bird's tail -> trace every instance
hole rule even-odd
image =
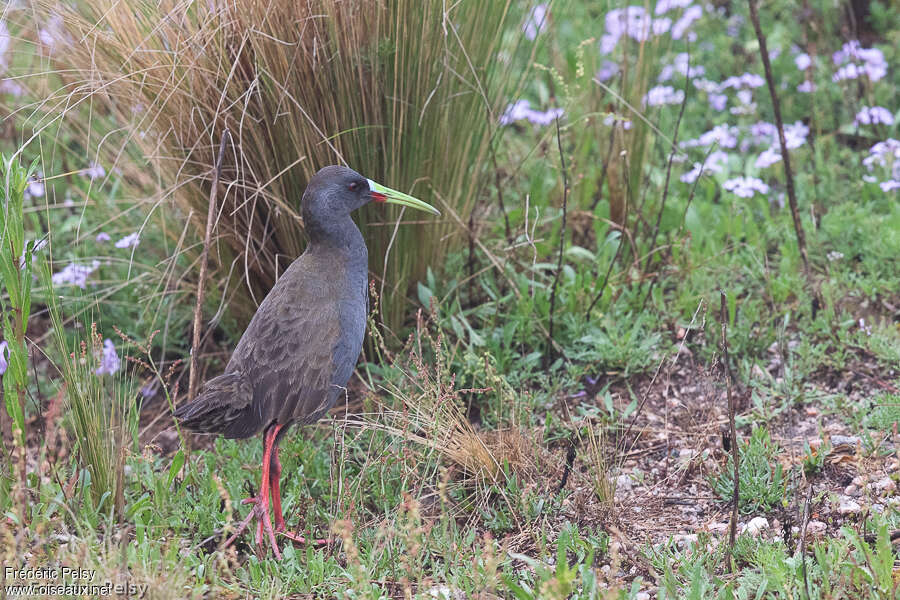
[[[253,410],[253,390],[241,373],[226,373],[206,382],[194,400],[177,408],[173,414],[185,428],[198,432],[220,434],[228,438],[243,438],[253,436],[262,429],[261,419]]]

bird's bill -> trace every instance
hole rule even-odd
[[[418,199],[406,194],[392,189],[377,183],[371,180],[368,180],[369,187],[371,195],[374,201],[379,202],[385,202],[405,206],[437,215],[441,214],[436,208]]]

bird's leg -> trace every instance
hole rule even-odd
[[[282,470],[278,454],[278,448],[276,444],[272,452],[271,462],[269,474],[270,478],[269,483],[272,495],[273,510],[275,522],[274,531],[300,544],[304,544],[308,541],[305,537],[295,533],[286,531],[286,526],[282,511],[280,493],[280,475]],[[327,539],[313,539],[311,542],[317,545],[328,545],[331,541]]]
[[[280,494],[280,477],[282,470],[279,458],[279,449],[276,444],[272,452],[271,462],[269,474],[275,524],[275,531],[280,533],[285,530],[285,523],[282,510]]]
[[[276,540],[269,511],[269,499],[271,475],[271,459],[277,434],[283,425],[275,424],[266,431],[264,439],[261,485],[257,496],[243,500],[241,504],[254,504],[253,508],[245,519],[241,522],[233,535],[224,542],[223,547],[231,545],[235,540],[247,527],[251,519],[255,517],[257,519],[256,542],[258,546],[262,546],[265,532],[273,549],[276,558],[280,560],[281,556]]]

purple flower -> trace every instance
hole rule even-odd
[[[705,68],[701,65],[689,65],[690,58],[687,53],[680,53],[674,57],[673,63],[669,65],[665,65],[661,71],[657,81],[664,82],[670,80],[676,72],[684,76],[697,77],[702,77],[705,73]]]
[[[873,107],[863,107],[856,115],[854,123],[856,126],[863,125],[871,125],[882,124],[890,126],[894,121],[893,116],[889,110],[879,106]]]
[[[613,9],[606,14],[605,21],[606,34],[617,41],[622,37],[626,35],[639,42],[646,41],[649,37],[652,24],[652,19],[642,6],[629,6],[622,9]]]
[[[769,144],[777,137],[777,129],[774,124],[766,122],[758,122],[750,126],[749,131],[756,144]]]
[[[39,171],[35,175],[27,184],[25,190],[25,198],[36,198],[43,197],[45,192],[45,186],[42,180],[43,173]]]
[[[6,53],[10,46],[11,42],[11,36],[4,20],[0,19],[0,66],[4,71],[7,65]]]
[[[851,40],[843,45],[841,49],[832,55],[834,64],[840,67],[832,77],[835,82],[848,79],[854,79],[865,74],[872,82],[877,81],[886,76],[887,72],[887,63],[881,50],[874,48],[862,48],[858,40]]]
[[[617,123],[621,123],[624,130],[630,130],[632,127],[632,122],[626,119],[622,119],[614,114],[608,114],[604,119],[603,123],[607,126],[612,126]]]
[[[879,142],[872,146],[867,157],[863,159],[863,165],[871,172],[877,167],[881,167],[888,171],[891,181],[900,180],[900,141],[890,138],[882,142]],[[884,183],[888,183],[886,192],[894,188],[889,182]],[[873,177],[870,181],[874,182],[878,180]]]
[[[680,178],[681,181],[687,183],[693,183],[703,174],[721,173],[725,170],[729,156],[727,153],[720,151],[713,151],[706,159],[703,164],[699,163],[694,163],[692,170],[684,174]]]
[[[769,186],[759,179],[754,177],[737,177],[724,182],[723,186],[725,190],[730,191],[742,198],[750,198],[757,192],[766,195],[769,191]]]
[[[720,85],[717,83],[707,79],[702,78],[698,78],[693,80],[693,84],[697,89],[707,93],[708,94],[715,93],[720,91]]]
[[[690,26],[698,19],[702,16],[703,12],[702,8],[698,5],[690,5],[684,12],[683,14],[673,26],[671,34],[673,39],[678,40],[682,38]]]
[[[62,39],[63,33],[63,20],[61,16],[54,14],[48,20],[45,26],[39,30],[38,35],[41,42],[46,46],[51,49]]]
[[[773,147],[770,147],[762,152],[756,159],[754,166],[759,169],[768,168],[768,167],[781,161],[781,155],[779,151]]]
[[[659,106],[669,104],[681,104],[684,100],[684,90],[676,90],[671,86],[657,86],[648,91],[644,98],[644,102],[645,106]]]
[[[720,88],[725,89],[730,87],[737,88],[745,87],[752,88],[760,87],[765,84],[765,80],[759,75],[751,73],[745,73],[739,76],[731,76],[721,83]]]
[[[711,107],[718,112],[722,111],[727,107],[728,96],[724,94],[713,93],[708,95],[708,99]]]
[[[103,243],[107,242],[111,240],[111,238],[109,234],[105,232],[99,232],[95,238],[95,242]]]
[[[113,374],[120,368],[120,360],[117,354],[116,349],[112,341],[108,337],[104,341],[103,347],[100,359],[100,365],[95,372],[96,375]]]
[[[797,91],[803,93],[811,93],[816,91],[817,87],[812,81],[806,80],[797,86]]]
[[[614,77],[619,71],[619,66],[617,63],[607,60],[605,60],[597,72],[595,76],[598,81],[605,82]]]
[[[833,75],[832,80],[836,82],[848,79],[857,79],[862,72],[860,68],[855,64],[851,63],[843,66]]]
[[[651,25],[653,34],[659,36],[669,31],[671,27],[671,19],[667,18],[659,18],[653,20]]]
[[[740,89],[736,95],[740,103],[739,105],[731,108],[730,113],[738,115],[749,115],[755,113],[757,106],[753,101],[752,91],[748,89]]]
[[[685,8],[691,5],[692,0],[659,0],[656,5],[655,10],[655,14],[660,15],[664,14],[676,8]]]
[[[9,354],[7,341],[3,340],[5,341],[0,342],[0,375],[3,375],[6,371],[8,367],[8,360]]]
[[[883,192],[887,193],[888,192],[900,189],[900,181],[892,180],[888,180],[880,183],[879,185]]]
[[[100,266],[100,262],[95,260],[89,265],[80,265],[76,263],[69,263],[63,270],[56,273],[52,276],[52,281],[54,285],[75,285],[82,289],[86,287],[87,278]]]
[[[612,53],[616,46],[618,42],[619,37],[611,34],[604,34],[601,38],[599,44],[601,53],[605,55]]]
[[[802,53],[797,55],[794,59],[797,69],[801,71],[804,71],[809,68],[812,63],[812,59],[810,57],[807,53]]]
[[[784,132],[787,149],[795,149],[805,144],[809,132],[809,128],[802,121],[798,121],[793,124],[789,124],[784,127]]]
[[[82,170],[81,174],[86,176],[93,180],[105,176],[106,172],[102,166],[97,163],[93,163],[87,168]]]
[[[526,38],[530,40],[534,40],[540,32],[544,30],[546,26],[548,11],[547,5],[542,3],[537,5],[532,8],[523,26],[523,30]]]
[[[682,141],[680,145],[683,147],[695,147],[699,146],[706,147],[715,144],[724,148],[734,148],[737,144],[737,136],[739,129],[735,126],[729,126],[726,124],[722,124],[703,134],[698,139]]]
[[[541,126],[545,126],[551,124],[559,117],[563,116],[564,112],[562,108],[553,108],[546,111],[530,111],[526,118],[528,120],[533,124]]]
[[[135,232],[122,238],[115,243],[115,248],[122,248],[135,247],[139,244],[140,240],[138,232]]]
[[[11,95],[15,97],[20,97],[25,94],[25,89],[20,84],[13,80],[5,77],[0,84],[0,93],[3,93]]]

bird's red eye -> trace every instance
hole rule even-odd
[[[352,191],[354,191],[357,189],[358,185],[356,182],[352,182],[348,184],[348,189]]]

